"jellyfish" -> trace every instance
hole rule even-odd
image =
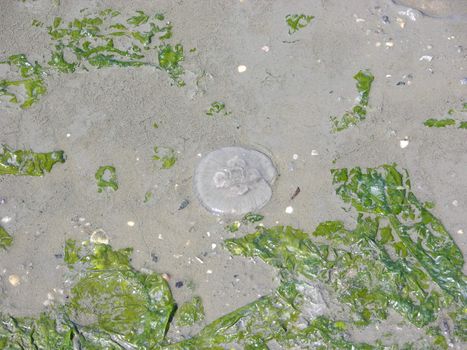
[[[207,210],[216,215],[242,215],[262,208],[272,197],[272,185],[277,175],[276,169],[270,158],[263,153],[255,150],[238,147],[225,147],[207,154],[200,162],[195,172],[194,181],[194,187],[198,200]]]

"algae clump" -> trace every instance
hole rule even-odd
[[[51,171],[55,164],[65,162],[65,156],[63,151],[57,151],[45,153],[37,153],[30,150],[12,150],[8,145],[3,145],[0,151],[0,175],[36,176],[41,176]]]

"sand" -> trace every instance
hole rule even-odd
[[[467,134],[465,130],[426,128],[422,122],[429,118],[442,118],[450,108],[459,108],[467,96],[467,86],[460,83],[466,77],[467,23],[463,18],[433,18],[386,0],[258,1],[142,1],[61,0],[59,6],[48,0],[26,1],[2,0],[0,6],[0,58],[20,52],[38,60],[48,59],[49,41],[46,31],[30,26],[34,18],[49,24],[56,15],[71,21],[84,7],[99,10],[110,6],[130,15],[136,9],[164,13],[174,26],[174,38],[185,46],[186,88],[172,86],[166,73],[152,68],[114,68],[53,75],[47,78],[48,93],[29,109],[0,108],[0,143],[42,152],[63,149],[68,159],[43,178],[0,176],[0,197],[6,200],[0,207],[1,224],[15,237],[14,245],[6,252],[0,252],[0,310],[15,315],[33,315],[43,310],[51,297],[59,299],[65,284],[62,253],[65,239],[87,240],[95,229],[105,230],[114,248],[134,247],[133,265],[169,274],[175,299],[182,303],[195,293],[203,298],[208,322],[271,291],[278,285],[277,273],[265,264],[229,255],[222,247],[222,240],[237,235],[225,231],[226,220],[212,215],[197,202],[193,190],[193,172],[203,155],[222,146],[253,147],[270,155],[280,175],[274,185],[272,200],[261,211],[265,225],[286,224],[311,232],[320,221],[342,219],[352,227],[356,216],[341,209],[343,204],[333,191],[329,169],[336,167],[370,167],[393,162],[408,170],[417,198],[436,203],[433,213],[440,218],[463,252],[467,252],[467,220]],[[361,69],[368,69],[375,75],[366,121],[339,133],[330,133],[330,115],[340,116],[354,104],[357,94],[352,76]],[[120,188],[115,192],[98,193],[94,175],[99,165],[115,165]],[[172,169],[162,170],[152,158],[154,145],[175,148],[178,160]],[[309,26],[290,36],[284,17],[293,12],[316,16]],[[213,101],[223,101],[232,115],[209,117],[204,113]],[[8,281],[9,275],[19,275],[20,283],[13,287]],[[144,204],[145,192],[153,191],[153,199]],[[294,200],[290,199],[298,185],[301,190]],[[400,148],[400,140],[409,140],[407,148]],[[178,210],[184,200],[190,201],[186,208]],[[177,281],[184,281],[184,287],[175,288]],[[239,74],[238,65],[244,65],[247,69]],[[285,213],[288,206],[294,208],[291,214]]]

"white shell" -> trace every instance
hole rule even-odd
[[[200,162],[195,172],[194,181],[194,189],[201,204],[209,211],[217,215],[229,214],[240,215],[260,209],[269,201],[272,195],[272,185],[277,175],[276,169],[270,158],[261,152],[240,147],[225,147],[207,154]]]

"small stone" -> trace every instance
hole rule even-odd
[[[211,274],[214,272],[211,270],[207,270],[206,272],[207,274]]]
[[[21,283],[20,278],[18,275],[12,274],[14,275],[10,275],[8,278],[9,283],[14,287],[18,286]]]
[[[267,47],[266,45],[262,47],[261,50],[265,52],[269,52],[270,49],[268,45]]]
[[[133,221],[128,221],[127,224],[129,227],[134,227],[135,226],[135,222]]]
[[[293,158],[292,156],[293,160],[298,160],[298,154],[293,154]]]
[[[432,56],[424,55],[425,56],[421,56],[419,60],[420,61],[426,61],[431,62],[433,58]]]
[[[184,285],[182,281],[178,281],[175,283],[175,287],[177,288],[180,288]]]
[[[390,23],[389,17],[387,15],[383,15],[385,16],[382,16],[382,19],[383,23],[387,23],[386,24]]]
[[[460,81],[461,86],[462,85],[467,85],[467,77],[466,77],[462,79]]]
[[[2,218],[1,221],[1,222],[5,224],[11,221],[13,219],[10,217],[6,216]]]
[[[243,73],[244,72],[248,69],[247,68],[245,65],[239,65],[237,69],[239,73]]]
[[[312,150],[311,153],[312,156],[318,156],[319,154],[320,153],[316,150]]]
[[[405,139],[401,140],[400,141],[400,148],[404,149],[405,148],[409,145],[409,141],[407,137]]]
[[[286,213],[288,214],[292,214],[294,210],[292,206],[288,206],[285,210]]]

